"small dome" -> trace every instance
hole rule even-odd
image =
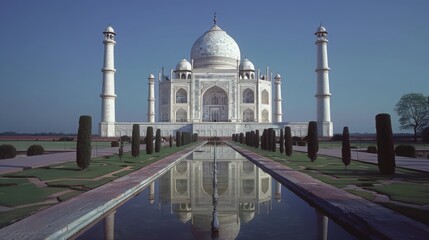
[[[154,79],[155,78],[153,74],[150,74],[148,78],[150,79]]]
[[[255,68],[252,62],[246,58],[247,59],[245,59],[240,63],[239,70],[242,71],[249,71],[247,70],[255,71]]]
[[[105,30],[103,33],[111,33],[116,34],[113,28],[109,25]]]
[[[327,34],[328,33],[326,29],[326,28],[321,25],[320,25],[316,31],[315,35],[319,33],[326,33]]]
[[[277,73],[275,76],[275,79],[280,78],[281,80],[281,75]]]
[[[182,70],[189,71],[193,70],[190,68],[192,68],[191,64],[185,59],[182,59],[176,66],[176,70],[178,71]]]

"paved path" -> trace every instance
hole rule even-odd
[[[267,172],[283,185],[287,187],[311,205],[318,208],[330,218],[334,220],[338,223],[358,233],[358,239],[428,239],[429,233],[429,226],[409,218],[382,206],[371,202],[330,185],[324,183],[305,174],[245,149],[235,144],[227,143],[248,159]]]
[[[76,151],[67,152],[47,154],[34,156],[26,156],[18,157],[10,159],[4,159],[0,160],[0,174],[12,173],[28,169],[41,167],[56,164],[72,161],[76,161]],[[92,158],[103,156],[107,156],[112,155],[118,153],[118,146],[113,148],[93,149],[92,152]],[[124,150],[125,152],[130,151],[130,147],[125,145]],[[142,147],[146,145],[141,145]]]
[[[396,156],[395,158],[396,162],[396,166],[413,170],[429,172],[429,159],[421,158],[413,158]],[[352,149],[352,160],[355,160],[368,163],[377,164],[378,162],[377,158],[377,154],[365,153],[367,152],[353,151]],[[339,148],[325,149],[327,148],[320,148],[318,154],[321,155],[337,157],[341,158],[341,149]],[[293,149],[300,152],[307,152],[307,147],[299,146],[293,146]]]
[[[0,229],[0,239],[16,240],[27,239],[68,239],[87,225],[110,211],[127,199],[131,197],[144,188],[150,185],[152,181],[166,172],[179,161],[189,155],[197,148],[207,142],[202,142],[198,144],[164,158],[141,169],[124,176],[102,186],[79,195],[64,202],[59,203],[6,227]]]

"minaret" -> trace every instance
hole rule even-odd
[[[281,86],[281,78],[280,74],[277,73],[274,79],[275,81],[275,100],[274,98],[275,105],[274,122],[282,122],[282,105]]]
[[[152,74],[150,74],[148,78],[149,89],[148,100],[148,122],[150,123],[154,123],[155,121],[155,107],[154,84],[154,75]]]
[[[103,72],[103,80],[102,93],[100,96],[102,100],[102,110],[100,126],[100,135],[104,137],[111,137],[115,136],[115,100],[116,96],[115,92],[114,77],[116,71],[114,67],[114,47],[116,43],[114,39],[116,34],[111,26],[108,26],[103,33],[104,37],[103,44],[105,45],[104,50],[104,65],[101,71]]]
[[[330,105],[330,100],[331,94],[329,88],[329,71],[327,49],[327,42],[328,44],[327,35],[328,33],[324,27],[320,25],[315,34],[318,37],[315,43],[317,46],[317,66],[316,70],[317,76],[317,92],[315,96],[317,100],[317,113],[318,133],[320,137],[333,137],[333,123],[331,122]]]

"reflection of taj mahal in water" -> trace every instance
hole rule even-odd
[[[200,136],[231,136],[233,133],[273,128],[277,131],[287,125],[291,127],[292,135],[297,136],[307,136],[307,122],[284,122],[282,108],[283,99],[281,89],[282,79],[279,73],[274,76],[267,67],[265,71],[256,68],[248,58],[242,59],[239,46],[234,39],[218,26],[215,19],[213,26],[196,40],[192,46],[190,53],[190,60],[183,59],[167,74],[159,72],[157,82],[154,75],[150,75],[148,81],[148,122],[138,122],[141,126],[141,135],[145,135],[146,125],[161,129],[163,136],[173,135],[178,130],[196,133]],[[116,100],[114,77],[116,71],[114,64],[115,31],[110,25],[104,32],[105,51],[104,56],[102,97],[102,115],[100,125],[100,136],[106,136],[131,135],[133,122],[115,122],[115,98]],[[327,53],[327,31],[322,25],[316,31],[317,59],[316,73],[317,77],[317,120],[319,128],[319,136],[332,136],[334,131],[330,115],[329,71]],[[155,84],[158,88],[158,95],[155,97]],[[156,113],[155,109],[155,100],[158,106]]]
[[[220,159],[217,163],[218,170],[217,181],[217,191],[219,196],[217,206],[219,218],[219,231],[224,239],[234,239],[239,232],[241,223],[247,223],[253,219],[263,205],[264,212],[269,210],[272,199],[272,180],[271,176],[261,170],[252,163],[230,148],[226,147],[218,147],[216,151],[216,158]],[[184,223],[191,221],[192,225],[193,233],[201,236],[206,235],[210,232],[210,222],[212,221],[213,197],[213,160],[207,157],[207,154],[213,154],[214,148],[206,148],[207,151],[201,152],[194,152],[190,159],[184,160],[172,168],[168,173],[161,177],[159,181],[160,186],[159,195],[161,204],[171,204],[172,213],[174,214]],[[281,185],[276,182],[275,186],[276,190],[275,199],[281,201]]]

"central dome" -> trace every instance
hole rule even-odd
[[[198,68],[231,69],[237,68],[237,60],[240,60],[240,50],[238,45],[233,38],[229,36],[226,32],[216,25],[214,25],[210,30],[206,32],[200,37],[196,40],[192,47],[191,52],[191,57],[194,61],[194,67]]]

